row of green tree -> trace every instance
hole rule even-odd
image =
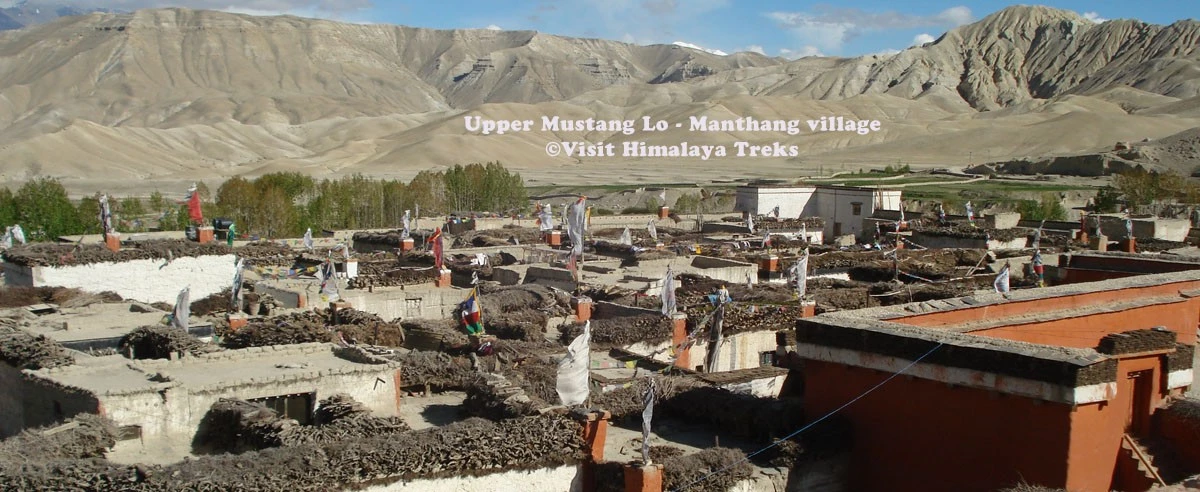
[[[444,172],[423,171],[410,181],[372,179],[360,175],[320,180],[294,172],[271,173],[254,179],[238,177],[228,179],[213,193],[201,182],[197,187],[206,219],[221,217],[234,220],[240,233],[268,237],[296,237],[308,229],[398,228],[406,210],[426,216],[456,213],[526,211],[528,200],[523,179],[497,162],[456,166]],[[42,177],[27,182],[14,193],[6,188],[0,188],[0,226],[21,223],[30,240],[50,240],[63,235],[100,233],[99,194],[72,203],[58,179]],[[152,227],[162,230],[182,230],[189,225],[186,205],[180,201],[165,199],[157,190],[145,201],[136,197],[109,200],[115,228],[121,232],[140,232]]]

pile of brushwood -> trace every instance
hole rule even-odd
[[[472,368],[470,360],[465,357],[456,357],[441,351],[427,351],[413,350],[404,354],[389,357],[393,360],[401,362],[402,384],[406,386],[416,386],[429,385],[433,388],[446,389],[459,389],[464,387],[465,381],[475,373]]]
[[[145,259],[166,260],[175,258],[230,254],[232,250],[224,244],[214,243],[200,244],[192,241],[178,240],[161,240],[132,243],[123,247],[118,251],[114,252],[99,244],[33,243],[4,251],[3,257],[6,262],[27,266],[53,266],[84,265],[98,263],[117,263]]]
[[[405,337],[404,347],[417,350],[436,351],[448,351],[453,352],[460,349],[468,344],[468,338],[466,332],[454,320],[414,320],[410,319],[402,321],[400,325],[404,329]]]
[[[0,330],[0,361],[18,369],[29,369],[33,370],[66,366],[74,364],[74,360],[58,342],[43,335],[33,335],[17,329],[5,327]]]
[[[361,274],[347,281],[347,289],[366,289],[376,287],[391,287],[421,284],[431,282],[439,276],[437,270],[431,266],[429,267],[397,267],[376,275]]]
[[[539,409],[548,406],[545,401],[532,398],[525,392],[523,388],[499,374],[479,373],[466,380],[466,397],[463,403],[464,410],[471,415],[496,420],[536,415]]]
[[[275,317],[261,321],[253,321],[235,331],[224,333],[218,333],[221,337],[221,345],[226,348],[237,349],[252,347],[295,344],[315,342],[329,342],[333,340],[334,333],[326,327],[324,318],[311,311],[303,311]]]
[[[574,464],[586,456],[578,422],[562,416],[541,416],[493,422],[477,418],[419,431],[385,432],[359,437],[301,444],[253,452],[207,456],[167,466],[141,465],[120,465],[101,459],[42,460],[36,463],[0,464],[0,488],[7,490],[125,490],[143,492],[186,490],[209,491],[323,491],[346,488],[366,483],[383,484],[398,480],[470,475],[477,476],[511,470],[539,469]]]
[[[297,253],[287,245],[266,241],[259,241],[235,248],[233,253],[246,260],[246,264],[250,266],[266,266],[289,267],[294,264]]]
[[[593,349],[604,349],[624,347],[640,342],[653,344],[672,339],[672,324],[671,320],[659,314],[644,314],[639,315],[602,319],[593,319],[590,324],[591,336],[591,345]],[[569,345],[583,330],[583,326],[572,322],[559,326],[560,342],[564,345]]]
[[[103,458],[107,450],[116,443],[117,430],[111,421],[95,414],[80,414],[65,422],[38,429],[30,429],[0,442],[0,471],[11,468],[18,468],[24,465],[52,462],[58,460]]]
[[[111,292],[104,292],[97,294],[91,294],[75,288],[57,287],[5,287],[0,292],[0,308],[7,308],[22,307],[46,303],[59,305],[61,307],[80,307],[94,303],[119,302],[123,300],[118,294]]]
[[[969,239],[987,239],[1005,241],[1010,241],[1022,237],[1027,237],[1032,230],[1026,228],[996,229],[975,226],[968,223],[954,223],[946,226],[940,226],[933,224],[917,229],[923,234],[935,236]]]
[[[224,398],[213,404],[202,420],[200,428],[193,442],[193,450],[201,453],[241,453],[275,447],[293,447],[308,444],[333,443],[384,434],[392,434],[411,430],[399,417],[376,417],[359,402],[344,394],[336,394],[321,401],[314,415],[314,425],[302,425],[294,420],[284,418],[262,404]]]
[[[160,325],[151,325],[137,328],[123,336],[119,343],[119,352],[128,356],[132,353],[134,359],[168,359],[173,354],[185,353],[192,355],[198,355],[213,351],[215,348],[176,328]]]
[[[231,288],[226,288],[221,291],[202,298],[191,303],[189,308],[190,312],[193,316],[206,316],[230,312],[232,307],[232,297]],[[244,283],[244,288],[248,288],[250,283]]]
[[[744,452],[734,449],[717,447],[704,449],[693,454],[685,455],[677,448],[659,448],[656,456],[656,447],[652,446],[650,450],[651,461],[663,465],[663,490],[682,490],[702,492],[724,492],[732,489],[739,483],[752,477],[753,470]],[[596,481],[596,492],[621,492],[626,490],[624,486],[623,463],[617,462],[605,462],[598,465],[595,473]]]
[[[593,394],[592,407],[603,408],[611,413],[611,421],[615,424],[626,424],[640,422],[644,404],[643,398],[648,384],[644,377],[633,382],[630,386],[618,388],[611,391]],[[681,392],[704,386],[705,385],[691,378],[672,376],[660,376],[655,378],[656,382],[656,395],[657,401],[664,401],[673,398]]]

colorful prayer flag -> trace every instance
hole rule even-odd
[[[479,335],[483,334],[484,330],[481,318],[481,309],[477,289],[473,288],[463,304],[462,317],[462,321],[465,328],[469,335]]]

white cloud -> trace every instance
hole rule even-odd
[[[792,50],[784,48],[780,50],[780,56],[791,59],[794,59],[813,56],[818,57],[826,56],[819,49],[813,46],[805,46],[798,50]]]
[[[495,31],[499,31],[503,30],[501,27],[495,24],[491,24],[484,28],[487,30]]]
[[[935,42],[936,38],[930,34],[926,33],[922,33],[917,35],[913,38],[912,45],[915,46],[920,46],[925,44]]]
[[[955,6],[947,9],[932,16],[932,20],[941,25],[947,25],[954,27],[970,23],[974,20],[973,14],[969,8],[965,6]]]
[[[793,34],[801,44],[829,51],[837,51],[847,42],[867,32],[925,27],[942,27],[951,28],[971,22],[973,17],[969,7],[957,6],[942,11],[936,14],[923,16],[893,12],[868,12],[860,9],[846,8],[818,7],[812,12],[769,12],[768,17]]]
[[[676,41],[671,44],[678,46],[697,50],[720,56],[726,56],[729,54],[720,50],[714,49],[710,49],[699,46],[694,44],[681,41]]]
[[[1106,22],[1109,20],[1102,17],[1096,12],[1085,12],[1083,15],[1084,18],[1094,23],[1101,23]]]
[[[751,52],[766,55],[764,47],[760,45],[750,45],[745,47],[736,49],[735,52]]]

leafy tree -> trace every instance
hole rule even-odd
[[[1114,177],[1114,188],[1121,193],[1129,207],[1146,206],[1176,197],[1184,192],[1187,185],[1186,178],[1174,172],[1148,172],[1139,168],[1134,170],[1119,174]]]
[[[261,231],[265,233],[267,237],[278,237],[289,234],[295,231],[294,224],[297,217],[292,203],[283,190],[278,188],[270,188],[260,199],[261,223],[257,225]]]
[[[408,185],[410,203],[415,210],[415,205],[420,205],[422,215],[427,216],[446,212],[447,208],[446,196],[447,192],[443,173],[437,173],[426,170],[418,173]]]
[[[1043,195],[1040,201],[1026,200],[1021,200],[1018,210],[1021,214],[1023,219],[1030,220],[1038,220],[1059,221],[1066,220],[1067,216],[1067,211],[1058,198],[1054,194],[1048,193]]]
[[[6,187],[0,187],[0,229],[13,225],[18,222],[17,202],[12,191]]]
[[[700,197],[695,194],[685,194],[678,197],[673,206],[674,210],[679,213],[689,214],[698,212],[700,209]]]
[[[97,234],[103,232],[99,217],[100,211],[99,199],[100,192],[92,196],[83,198],[79,202],[76,208],[78,229],[77,233],[88,234]],[[112,207],[110,202],[110,213]]]
[[[216,196],[216,203],[218,215],[233,220],[241,231],[250,231],[255,229],[257,219],[258,199],[260,191],[257,186],[241,177],[235,177],[227,180],[219,187]]]
[[[1099,190],[1093,202],[1097,212],[1102,213],[1111,213],[1116,212],[1120,209],[1121,201],[1121,193],[1117,190],[1110,186],[1105,186]]]
[[[149,205],[151,213],[160,215],[167,210],[167,202],[159,191],[155,190],[149,197]]]
[[[17,220],[24,228],[30,240],[52,240],[60,236],[79,232],[78,212],[69,199],[65,190],[57,179],[46,177],[38,177],[24,184],[17,192],[14,198],[17,206]]]
[[[278,188],[291,200],[295,201],[313,193],[316,188],[316,182],[312,177],[296,172],[279,172],[262,175],[253,182],[261,191],[265,191],[270,188]]]
[[[139,217],[146,214],[145,209],[139,197],[128,197],[120,201],[120,211],[124,219],[131,219]]]

